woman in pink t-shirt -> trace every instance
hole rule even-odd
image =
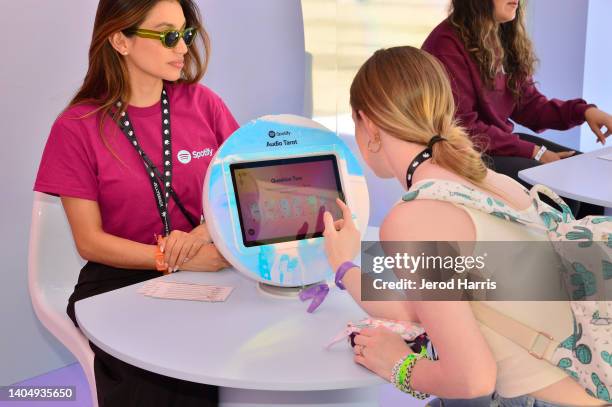
[[[74,301],[160,276],[162,271],[184,270],[214,272],[229,265],[211,241],[204,219],[201,199],[203,179],[213,154],[238,125],[221,99],[210,90],[198,83],[205,72],[209,54],[209,40],[200,20],[198,9],[192,0],[171,1],[149,0],[101,0],[98,6],[89,54],[89,67],[83,84],[71,102],[54,123],[42,157],[34,190],[60,196],[80,255],[88,262],[82,270],[68,305],[68,314],[75,324]],[[218,395],[216,387],[181,381],[142,370],[112,357],[92,344],[95,355],[95,368],[99,406],[138,405],[157,406],[180,405],[212,406],[217,404]]]

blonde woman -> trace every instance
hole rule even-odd
[[[410,47],[398,47],[378,51],[361,67],[352,84],[350,98],[356,130],[356,139],[366,164],[381,178],[396,178],[405,192],[413,190],[427,180],[443,186],[467,186],[495,198],[535,221],[540,221],[524,188],[510,177],[488,170],[466,133],[454,120],[455,106],[449,81],[441,64],[426,52]],[[344,212],[342,227],[337,231],[331,214],[325,213],[325,241],[329,262],[353,298],[372,316],[418,322],[424,326],[436,348],[439,359],[434,361],[413,356],[407,390],[415,395],[434,394],[444,399],[445,406],[468,405],[537,406],[575,405],[588,406],[603,405],[600,401],[592,398],[562,370],[532,356],[493,332],[478,325],[468,302],[383,302],[361,301],[361,271],[349,263],[359,252],[360,239],[347,207],[339,202]],[[546,241],[546,235],[481,212],[442,201],[415,200],[397,204],[386,216],[380,230],[380,241],[453,241],[508,240]],[[384,329],[367,329],[355,338],[355,361],[388,380],[396,363],[413,353],[399,336]],[[565,338],[572,334],[571,313],[566,302],[531,303],[507,302],[494,305],[499,311],[558,338]],[[520,258],[515,260],[517,273],[533,272],[533,259]],[[550,252],[541,253],[544,259],[555,257],[551,247]],[[421,154],[427,147],[431,147],[430,157]],[[415,171],[408,171],[418,161]],[[461,404],[460,399],[474,399]],[[495,391],[493,396],[481,398]]]

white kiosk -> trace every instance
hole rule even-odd
[[[323,214],[326,210],[331,212],[336,220],[343,215],[335,202],[336,197],[344,200],[351,209],[356,223],[364,236],[369,216],[369,198],[365,179],[359,163],[347,146],[330,130],[309,119],[291,115],[263,116],[240,128],[221,146],[210,164],[204,184],[204,211],[211,236],[222,255],[238,270],[260,283],[260,288],[267,292],[281,295],[294,294],[305,286],[329,280],[333,275],[325,256],[322,234],[324,229]]]

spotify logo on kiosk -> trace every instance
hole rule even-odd
[[[333,278],[333,273],[327,263],[323,243],[323,212],[330,211],[336,220],[343,215],[335,202],[338,197],[351,207],[356,223],[364,234],[369,214],[368,193],[361,166],[350,150],[333,132],[311,120],[296,116],[264,116],[240,128],[225,141],[211,161],[204,183],[204,212],[211,236],[222,255],[240,272],[261,283],[261,287],[267,290],[276,287],[300,287]]]

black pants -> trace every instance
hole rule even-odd
[[[542,165],[539,161],[529,158],[513,156],[490,156],[485,158],[485,162],[489,165],[491,169],[515,179],[529,189],[533,186],[520,179],[518,173],[522,170]],[[575,216],[579,219],[585,216],[592,215],[603,215],[604,211],[603,207],[586,203],[582,203],[571,199],[564,198],[565,202],[568,204]],[[556,153],[572,150],[571,149],[536,136],[518,133],[518,136],[523,140],[531,142],[537,145],[543,145],[549,150]],[[576,155],[583,153],[577,151]]]
[[[94,353],[94,370],[96,381],[98,402],[100,407],[112,407],[135,406],[152,407],[187,406],[210,407],[218,405],[218,387],[185,381],[147,371],[126,363],[108,354],[90,342],[91,347]],[[159,272],[148,270],[136,270],[118,269],[89,261],[81,270],[77,284],[73,293],[70,297],[66,313],[78,328],[74,310],[74,303],[79,300],[147,280],[161,276]]]

